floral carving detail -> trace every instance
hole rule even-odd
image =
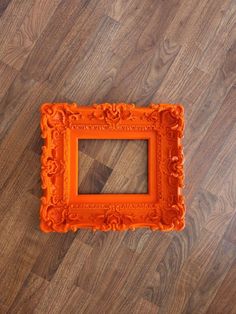
[[[160,124],[161,118],[160,113],[164,111],[167,111],[168,107],[168,106],[160,104],[151,104],[150,106],[153,110],[152,112],[147,114],[146,112],[145,114],[145,118],[146,116],[147,120],[153,123],[157,123],[159,122]]]
[[[82,113],[78,113],[76,114],[70,114],[68,117],[68,127],[70,128],[77,122],[84,117],[80,114]]]
[[[60,161],[50,158],[48,158],[45,163],[46,164],[42,164],[42,169],[43,171],[44,169],[48,176],[51,176],[63,173],[65,167],[63,161],[59,160]]]
[[[168,113],[172,119],[172,120],[171,124],[167,128],[167,135],[171,138],[173,135],[172,131],[178,132],[177,133],[178,138],[183,136],[184,121],[183,116],[183,107],[179,105],[174,106],[167,104],[151,104],[150,107],[154,110],[149,114],[145,114],[147,120],[158,126],[159,132],[160,130],[160,126],[162,122],[162,114]]]
[[[152,230],[162,229],[160,228],[161,226],[161,221],[162,215],[161,210],[157,207],[159,206],[155,206],[155,208],[154,208],[149,212],[147,216],[147,220],[151,222],[153,225],[151,227]]]
[[[134,118],[132,112],[135,106],[133,105],[121,104],[117,105],[113,104],[104,104],[102,105],[95,105],[94,108],[96,109],[91,116],[91,118],[95,118],[99,120],[104,120],[108,125],[115,126],[122,121],[129,120],[130,120]]]
[[[127,225],[131,224],[133,220],[133,219],[132,215],[126,215],[121,213],[121,212],[114,208],[111,208],[106,211],[104,215],[100,215],[95,218],[101,220],[102,220],[101,230],[105,231],[110,230],[122,230],[127,229]]]
[[[146,115],[148,120],[152,122],[156,122],[160,120],[159,110],[154,110],[151,114],[147,115]]]
[[[170,111],[170,115],[175,119],[175,122],[173,126],[171,126],[171,130],[173,130],[177,132],[178,137],[183,137],[184,122],[183,117],[183,107],[179,106],[175,106],[177,107],[171,109]]]
[[[182,150],[179,146],[178,153],[178,155],[171,156],[169,157],[168,168],[170,175],[171,176],[178,179],[178,183],[180,187],[183,187],[184,185],[184,179],[183,162],[184,160]]]
[[[50,128],[61,132],[64,128],[65,129],[66,124],[65,123],[66,119],[65,112],[63,109],[64,108],[56,108],[58,107],[54,104],[50,106],[49,104],[46,104],[42,107],[41,112],[43,113],[41,121],[42,137],[46,139],[47,129]]]
[[[69,227],[66,222],[68,210],[67,205],[53,205],[47,206],[47,202],[45,197],[41,197],[41,215],[43,219],[41,219],[41,228],[47,232],[52,231],[65,232],[69,230]]]
[[[53,184],[48,181],[49,180],[55,176],[59,176],[60,175],[64,172],[65,168],[65,166],[64,161],[55,159],[52,155],[51,153],[46,146],[43,146],[42,148],[41,165],[41,172],[42,188],[45,189],[50,185]]]
[[[72,125],[76,122],[83,118],[81,114],[78,110],[76,104],[71,104],[70,106],[67,104],[60,104],[60,107],[56,104],[44,104],[41,109],[42,114],[41,127],[43,136],[45,132],[45,127],[53,128],[55,132],[56,131],[57,131],[61,132],[67,128],[71,128]]]
[[[184,200],[182,196],[179,196],[179,200],[178,200],[177,204],[170,204],[165,207],[167,208],[161,208],[161,209],[157,206],[149,212],[146,219],[152,223],[151,228],[153,230],[160,230],[164,231],[175,230],[182,230],[184,227],[184,217],[185,211]]]
[[[179,195],[178,198],[178,202],[175,204],[170,204],[163,212],[162,220],[163,224],[163,226],[168,226],[168,229],[182,230],[183,229],[185,224],[184,221],[185,207],[184,203],[184,199],[182,195]]]
[[[48,218],[53,224],[58,225],[63,224],[65,221],[66,216],[65,209],[60,207],[53,207],[48,210]]]

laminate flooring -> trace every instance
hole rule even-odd
[[[235,0],[71,0],[0,0],[0,236],[0,313],[80,313],[137,313],[236,314],[236,80],[236,4]],[[75,102],[86,105],[107,102],[115,103],[120,102],[134,103],[138,106],[146,106],[152,103],[180,103],[184,105],[186,122],[184,143],[185,167],[186,228],[181,232],[164,233],[141,229],[135,231],[102,233],[85,230],[63,234],[56,233],[44,234],[39,229],[40,183],[40,158],[42,141],[40,137],[39,108],[43,102]],[[85,190],[90,187],[100,192],[133,189],[137,194],[145,190],[146,169],[139,170],[146,157],[145,144],[119,141],[114,146],[107,141],[100,145],[86,141],[81,147],[80,152],[82,160],[81,185]]]

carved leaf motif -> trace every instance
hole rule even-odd
[[[155,224],[151,226],[152,230],[156,230],[161,228],[161,222],[162,214],[160,209],[157,204],[156,206],[149,211],[148,215],[147,215],[145,220],[149,223],[152,222],[150,223]]]
[[[60,160],[59,161],[51,158],[47,158],[46,162],[42,165],[42,170],[45,170],[48,176],[51,176],[63,173],[64,169],[65,169],[64,162]]]
[[[134,110],[134,105],[118,104],[120,105],[104,104],[102,105],[96,105],[94,106],[95,110],[92,114],[91,116],[92,120],[94,118],[100,120],[104,120],[108,125],[115,126],[122,121],[129,120],[134,118],[132,112],[133,108]]]
[[[72,114],[68,116],[68,127],[69,127],[71,128],[74,123],[75,125],[75,122],[78,122],[81,118],[82,120],[82,115],[79,113],[75,114]]]
[[[101,220],[101,229],[105,231],[106,230],[124,230],[127,226],[128,224],[132,224],[133,220],[133,219],[132,215],[125,215],[116,209],[109,209],[103,214],[105,215],[100,215],[94,218],[97,220]]]
[[[65,232],[69,230],[69,226],[67,224],[67,219],[68,209],[67,205],[59,206],[60,205],[52,206],[54,205],[47,206],[47,203],[46,198],[43,197],[41,200],[41,213],[43,217],[43,219],[41,219],[41,228],[44,228],[46,232],[47,231],[52,231]]]
[[[175,204],[169,205],[169,207],[164,210],[162,219],[163,223],[171,229],[174,228],[177,230],[179,230],[183,229],[184,225],[184,219],[185,209],[184,200],[183,196],[180,195],[178,198],[178,202]]]
[[[160,110],[156,109],[152,112],[153,113],[147,114],[145,115],[148,121],[150,121],[154,123],[155,123],[159,121],[160,121]]]
[[[180,187],[183,187],[184,185],[184,176],[183,163],[184,159],[183,156],[182,149],[180,146],[178,149],[178,155],[171,156],[169,157],[168,168],[169,171],[168,172],[170,175],[171,176],[178,179],[178,183]]]
[[[177,136],[181,138],[183,135],[184,124],[183,115],[183,108],[180,106],[176,106],[170,110],[169,111],[171,117],[173,118],[173,122],[170,128],[172,131],[176,131],[177,132]]]

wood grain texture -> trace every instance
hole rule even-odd
[[[148,167],[147,160],[148,148],[146,140],[79,140],[79,172],[78,170],[79,186],[78,193],[81,194],[114,193],[118,194],[125,193],[138,193],[146,194],[148,191],[148,176],[147,171]],[[88,170],[85,164],[84,160],[89,160],[91,157],[93,161]],[[90,157],[85,159],[84,156],[85,154]],[[84,153],[80,159],[80,152]],[[80,180],[80,175],[84,179]]]
[[[236,83],[236,8],[234,0],[172,0],[168,1],[136,0],[94,0],[52,0],[2,0],[0,4],[0,226],[0,313],[89,313],[180,314],[184,313],[235,314],[236,281],[236,159]],[[160,233],[144,229],[133,232],[93,232],[89,230],[80,230],[76,233],[60,234],[43,234],[39,231],[40,163],[41,144],[39,122],[39,107],[42,102],[75,102],[85,105],[104,102],[133,102],[140,106],[145,106],[152,102],[182,102],[185,108],[186,124],[184,144],[186,183],[185,193],[187,205],[186,226],[184,232]],[[145,192],[147,175],[143,166],[147,157],[145,145],[128,141],[84,142],[79,147],[80,163],[79,185],[87,191],[91,188],[99,193],[132,190],[137,193]]]

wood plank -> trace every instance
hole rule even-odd
[[[214,313],[218,314],[223,313],[227,313],[231,314],[235,313],[236,308],[235,304],[236,286],[235,284],[236,280],[236,259],[235,259],[226,276],[223,281],[214,298],[212,302],[206,312],[207,314]]]
[[[47,25],[57,6],[60,2],[60,0],[46,1],[48,0],[38,0],[32,2],[33,4],[28,13],[24,18],[23,22],[14,35],[4,48],[4,50],[1,50],[0,59],[3,60],[6,64],[10,65],[18,70],[20,70],[22,67],[34,45]]]
[[[112,172],[112,169],[101,163],[95,160],[94,160],[89,169],[86,175],[81,183],[79,187],[78,193],[81,194],[98,194],[102,192],[104,186]]]
[[[87,309],[88,305],[93,301],[96,302],[98,301],[93,299],[95,298],[92,298],[92,295],[82,289],[77,287],[73,287],[72,291],[69,293],[66,303],[65,301],[63,305],[61,308],[61,313],[78,313],[76,312],[84,313],[88,313]],[[79,299],[79,304],[78,302]]]
[[[196,289],[191,296],[186,306],[184,312],[189,313],[206,313],[208,308],[215,296],[217,291],[227,274],[235,258],[236,248],[235,246],[223,240],[218,247],[215,252],[213,257],[210,262],[205,269],[205,276],[202,277]]]
[[[113,169],[124,150],[127,145],[129,142],[129,140],[98,140],[94,139],[92,140],[79,140],[79,154],[81,152],[98,161]],[[134,140],[138,145],[138,141]]]
[[[121,242],[124,237],[124,234],[118,235],[112,232],[108,232],[107,234],[102,234],[97,231],[95,237],[89,242],[93,249],[85,264],[83,266],[82,270],[78,275],[76,279],[76,286],[77,286],[92,294],[96,291],[100,290],[107,269],[110,269],[111,261],[113,261],[113,257],[116,252],[119,251]],[[103,265],[102,270],[97,266],[101,263]],[[99,259],[99,264],[95,258],[95,255]]]
[[[68,298],[73,291],[76,282],[76,278],[81,271],[83,266],[87,261],[88,258],[91,253],[92,249],[91,247],[80,242],[76,237],[74,241],[56,272],[50,284],[46,290],[43,296],[35,309],[35,311],[39,313],[48,312],[55,313],[59,313],[61,309],[65,304],[65,297]]]
[[[39,205],[38,199],[25,193],[24,196],[14,202],[13,206],[14,210],[5,217],[3,225],[1,229],[1,252],[0,267],[1,271],[0,276],[0,280],[1,302],[8,307],[12,305],[14,301],[21,289],[23,284],[28,276],[33,265],[44,244],[44,239],[41,238],[41,234],[36,226],[38,223],[38,217],[33,213],[37,212]],[[4,242],[4,238],[8,238],[8,242]]]
[[[23,285],[22,288],[17,295],[13,303],[7,312],[12,313],[30,313],[34,312],[35,308],[43,295],[49,284],[49,282],[39,277],[34,274],[30,273]]]
[[[112,1],[112,4],[108,12],[108,16],[109,16],[113,19],[117,21],[119,21],[122,17],[126,10],[129,6],[131,2],[131,0],[114,0],[116,1]]]
[[[15,0],[11,0],[0,20],[0,26],[1,30],[0,35],[0,56],[2,56],[2,54],[5,48],[13,37],[14,37],[15,33],[18,29],[22,23],[27,13],[32,6],[32,1],[23,0],[19,2],[19,1]]]
[[[15,105],[13,112],[12,110],[9,115],[7,111],[7,119],[13,119],[12,124],[7,137],[3,139],[1,143],[0,148],[3,153],[0,157],[0,169],[2,173],[2,176],[0,180],[0,187],[1,189],[17,162],[17,159],[23,154],[24,150],[32,135],[39,126],[38,122],[40,117],[39,112],[39,105],[49,99],[53,99],[55,92],[50,90],[46,85],[35,82],[30,82],[30,84],[27,79],[23,84],[26,91],[19,90],[18,87],[15,91],[15,96],[12,92],[10,96],[12,99],[11,103],[8,103],[8,107],[3,108],[6,110],[10,110],[10,104],[18,103],[16,107]],[[23,98],[18,101],[17,100],[19,92],[23,94]],[[22,138],[20,142],[16,136],[16,134]],[[32,108],[32,103],[36,103],[35,108]],[[17,114],[17,110],[21,110],[21,114]],[[27,86],[29,83],[31,87],[29,90]],[[26,93],[28,94],[24,102],[24,99]],[[28,136],[24,136],[24,134],[28,134]]]
[[[226,232],[224,236],[225,240],[226,240],[234,244],[235,246],[236,244],[236,237],[235,233],[236,219],[236,213],[234,213],[234,215],[231,220],[228,227]]]
[[[214,273],[214,271],[210,271],[215,268],[210,264],[215,258],[219,264],[219,260],[224,253],[218,253],[221,255],[219,257],[215,257],[216,252],[220,252],[219,251],[221,247],[220,236],[206,232],[202,238],[202,242],[199,242],[199,246],[197,246],[190,256],[186,261],[183,267],[179,273],[166,299],[166,307],[165,302],[161,302],[162,306],[162,311],[167,313],[176,311],[178,313],[185,313],[185,307],[188,313],[198,313],[205,313],[203,303],[204,305],[203,296],[199,297],[198,301],[196,300],[194,304],[195,308],[189,308],[189,303],[192,300],[193,296],[201,283],[201,278],[203,278],[205,284],[209,283],[209,287],[214,285],[208,282],[210,278],[209,273]],[[234,249],[231,245],[230,250],[230,256],[227,262],[225,258],[225,263],[221,271],[223,272],[225,267],[229,263],[233,256],[234,252]],[[206,288],[205,293],[205,303],[211,296],[211,294]],[[187,280],[191,275],[191,281]],[[217,278],[217,276],[213,278]]]
[[[125,313],[130,312],[136,303],[145,284],[149,272],[153,271],[153,267],[161,260],[166,251],[171,240],[171,235],[164,234],[157,237],[153,235],[145,247],[142,253],[138,255],[130,250],[120,247],[120,250],[114,250],[114,257],[112,265],[107,264],[107,268],[104,268],[104,273],[108,275],[107,281],[103,284],[102,278],[104,277],[100,273],[100,282],[96,280],[92,285],[93,290],[88,291],[91,293],[95,291],[98,298],[99,296],[99,301],[103,301],[102,306],[103,311],[109,311]],[[144,268],[142,272],[137,272],[133,270],[137,264],[142,264]],[[149,249],[155,244],[158,248],[158,254]],[[89,311],[95,311],[96,304],[92,304],[89,307]],[[117,300],[117,292],[122,292]],[[138,286],[134,284],[138,282]]]
[[[72,244],[74,239],[76,235],[72,233],[65,234],[67,235],[59,234],[53,234],[53,236],[49,237],[44,247],[37,258],[34,264],[32,269],[32,273],[48,281],[52,279],[58,268],[62,262],[67,252]],[[44,259],[44,263],[40,262]]]
[[[8,224],[13,217],[14,220],[16,213],[14,210],[14,203],[22,198],[25,193],[29,193],[32,197],[32,194],[30,190],[33,184],[38,181],[40,173],[40,166],[35,167],[35,162],[39,163],[39,156],[32,152],[33,151],[24,150],[23,155],[21,159],[12,169],[14,176],[10,176],[4,181],[2,189],[1,202],[0,207],[0,211],[1,223],[0,221],[1,228],[1,232],[7,228]],[[39,206],[39,200],[37,197],[38,204]],[[34,166],[34,172],[32,170]]]
[[[0,60],[0,100],[2,99],[7,91],[11,84],[14,80],[17,74],[17,71],[16,71],[12,68],[8,66],[2,62]]]
[[[222,143],[222,147],[220,153],[215,159],[210,168],[207,175],[203,186],[209,191],[215,194],[226,195],[230,198],[234,198],[232,189],[233,185],[233,178],[236,174],[236,167],[235,169],[236,162],[234,159],[236,152],[236,145],[235,141],[236,129],[236,123],[231,130],[229,134],[228,140],[224,143]],[[231,204],[232,207],[232,201]]]
[[[173,14],[177,8],[179,0],[174,0],[172,3],[147,1],[142,1],[144,2],[134,1],[130,2],[122,17],[119,21],[121,25],[119,32],[118,31],[116,35],[113,42],[111,44],[111,48],[114,53],[119,56],[123,58],[127,58],[133,52],[136,47],[139,39],[142,34],[146,28],[150,31],[154,29],[157,33],[156,35],[163,33],[162,29],[163,30],[167,24],[169,17],[171,20],[171,14]],[[160,12],[165,12],[165,14],[160,14]],[[147,50],[147,47],[143,48]],[[165,15],[165,19],[163,18]]]
[[[20,72],[15,78],[15,79],[11,85],[9,84],[7,91],[6,90],[5,95],[1,101],[0,106],[1,114],[3,118],[3,122],[1,124],[1,140],[3,139],[4,135],[6,135],[11,128],[16,118],[22,110],[27,99],[32,91],[33,87],[35,83],[33,80],[29,80],[24,77]],[[3,75],[6,83],[8,77],[6,71]],[[7,66],[8,70],[11,67]],[[4,87],[4,83],[2,86]]]
[[[134,102],[138,105],[148,105],[151,101],[156,91],[160,86],[165,76],[169,70],[179,51],[180,47],[174,43],[176,42],[171,42],[167,39],[156,43],[156,45],[146,51],[144,47],[146,43],[145,37],[143,42],[139,39],[139,45],[134,53],[130,53],[122,64],[121,66],[121,70],[115,78],[114,83],[115,87],[112,88],[106,96],[112,101],[116,101],[119,97],[120,90],[122,90],[125,98],[129,102]]]
[[[107,60],[111,58],[112,53],[108,48],[107,50],[107,45],[112,41],[114,36],[119,28],[119,23],[115,21],[109,17],[105,17],[102,21],[98,32],[93,40],[93,44],[81,62],[80,62],[71,70],[70,74],[66,80],[63,88],[62,93],[66,95],[70,98],[76,98],[79,94],[80,103],[88,103],[89,101],[88,97],[91,97],[91,95],[97,88],[97,83],[99,79],[99,75],[103,73]],[[96,67],[96,72],[91,71]]]
[[[150,239],[152,235],[152,233],[150,230],[146,229],[140,229],[136,231],[136,236],[134,236],[133,231],[128,231],[125,235],[124,239],[123,240],[123,245],[124,245],[135,252],[140,253],[141,253],[147,244]]]
[[[235,88],[232,88],[225,99],[223,104],[217,114],[211,126],[205,136],[203,140],[198,147],[193,159],[191,163],[189,163],[188,179],[189,181],[186,191],[189,199],[194,196],[194,191],[196,187],[201,181],[205,174],[207,170],[219,153],[222,144],[215,135],[217,129],[217,135],[221,138],[226,138],[229,134],[234,125],[235,121],[235,111],[232,104],[232,98],[235,93]],[[201,159],[202,154],[208,158],[208,163],[202,164]],[[198,114],[204,115],[204,110],[200,113]],[[223,120],[225,123],[221,123]],[[200,116],[197,117],[200,119]]]
[[[3,0],[2,2],[1,0],[0,7],[0,17],[1,17],[7,8],[7,7],[10,3],[11,0]]]
[[[31,71],[31,67],[30,63],[34,64],[34,58],[38,59],[37,52],[39,45],[45,45],[45,36],[47,37],[54,33],[53,29],[55,26],[53,20],[55,17],[58,29],[62,28],[59,20],[63,19],[62,15],[64,9],[59,7],[52,18],[48,27],[37,42],[38,46],[29,58],[29,65],[24,67],[23,71],[28,72],[39,79],[46,80],[55,87],[64,98],[62,102],[69,98],[63,94],[61,89],[64,85],[66,80],[71,78],[71,76],[77,66],[96,45],[95,40],[98,34],[98,27],[104,22],[105,16],[103,2],[92,1],[88,1],[83,6],[82,3],[79,11],[78,9],[78,14],[74,16],[74,22],[71,26],[67,20],[68,26],[68,31],[62,36],[65,36],[63,40],[58,39],[59,43],[56,49],[53,50],[53,46],[50,45],[50,39],[44,55],[40,56],[42,63],[36,67],[37,69],[42,68],[39,74],[36,70],[35,74]],[[52,51],[52,56],[50,62],[48,61],[47,57],[50,48]],[[77,4],[76,3],[71,3],[72,6]],[[44,65],[42,62],[48,62]],[[64,32],[64,30],[60,30],[60,32]]]
[[[43,74],[49,65],[55,53],[59,48],[62,42],[72,27],[76,20],[79,13],[86,6],[87,0],[76,1],[74,0],[70,0],[66,2],[62,1],[55,11],[55,12],[50,20],[43,33],[40,37],[26,61],[23,68],[23,73],[32,77],[39,80],[43,78]],[[63,28],[62,25],[62,20],[63,22]]]

